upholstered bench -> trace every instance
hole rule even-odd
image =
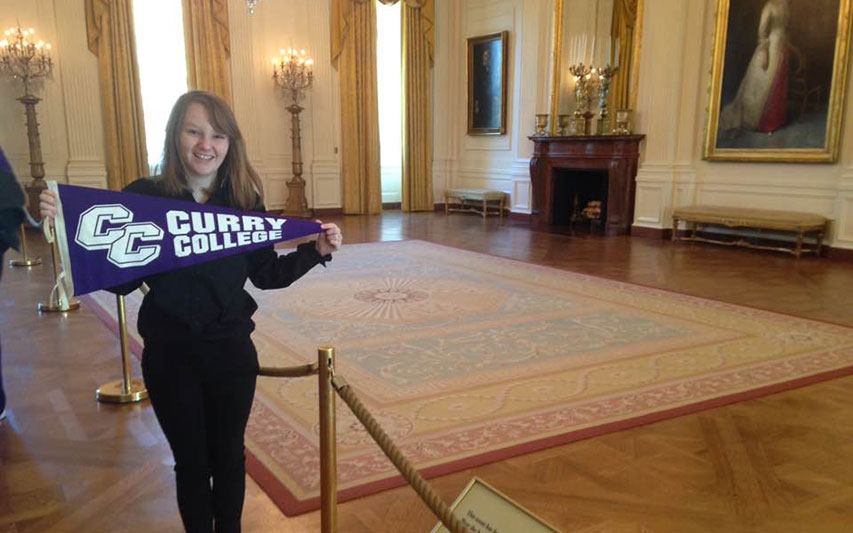
[[[454,188],[446,190],[445,197],[445,212],[446,214],[452,211],[463,212],[475,212],[485,217],[491,214],[496,214],[502,218],[505,206],[505,193],[499,190],[495,190],[476,188]],[[461,206],[451,208],[451,200]]]
[[[796,212],[732,207],[693,205],[677,208],[673,212],[673,227],[672,240],[698,241],[788,252],[798,257],[803,253],[814,253],[819,255],[828,224],[828,219],[820,215]],[[734,241],[727,241],[695,236],[698,224],[706,224],[724,226],[732,228],[747,228],[794,232],[796,236],[795,244],[791,247],[763,245],[750,243],[742,238]],[[678,236],[678,221],[694,224],[689,236]],[[806,235],[814,235],[815,245],[808,247],[803,247],[803,240]]]

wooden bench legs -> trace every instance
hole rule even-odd
[[[449,195],[445,195],[445,214],[452,212],[473,212],[478,214],[485,218],[491,214],[496,214],[501,218],[504,213],[505,207],[505,197],[499,199],[473,198],[460,197]],[[459,203],[461,207],[455,208],[450,208],[451,200]],[[490,207],[489,202],[494,202]]]
[[[819,229],[802,229],[796,230],[796,239],[793,247],[753,244],[742,238],[730,241],[697,236],[697,228],[699,224],[711,224],[700,220],[694,220],[673,215],[672,235],[670,239],[674,242],[679,240],[687,241],[705,242],[730,246],[739,246],[756,249],[788,252],[798,258],[805,253],[813,253],[819,256],[822,250],[823,240],[826,230],[826,225]],[[813,247],[804,248],[804,238],[810,234],[814,235],[815,243]],[[679,236],[678,229],[681,220],[688,225],[686,229],[690,235]],[[759,225],[753,226],[736,226],[740,228],[763,229]]]

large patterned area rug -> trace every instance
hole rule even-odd
[[[853,329],[479,254],[419,241],[347,245],[326,268],[318,268],[284,291],[251,291],[260,304],[254,338],[264,365],[296,365],[316,360],[317,346],[332,344],[337,350],[337,373],[344,376],[403,452],[427,477],[434,476],[595,435],[853,372]],[[289,379],[261,378],[247,433],[250,473],[288,515],[319,507],[318,400],[316,377]],[[395,470],[348,409],[339,400],[337,434],[340,501],[403,484]],[[106,322],[113,316],[114,296],[98,292],[87,299]],[[138,291],[128,299],[129,322],[133,325],[140,300]]]

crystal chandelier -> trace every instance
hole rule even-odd
[[[31,28],[27,30],[19,28],[10,28],[4,32],[4,37],[0,42],[0,70],[15,79],[19,79],[23,82],[25,95],[30,95],[30,83],[35,80],[50,75],[53,68],[53,64],[50,54],[51,45],[40,40],[36,42],[32,41],[35,31]]]
[[[260,0],[246,0],[247,7],[249,15],[253,15],[255,6],[259,3]]]

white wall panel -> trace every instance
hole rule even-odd
[[[288,192],[285,184],[292,176],[291,114],[285,109],[292,100],[273,83],[271,59],[278,56],[281,48],[303,49],[315,60],[313,84],[299,104],[305,108],[300,115],[303,177],[306,181],[306,196],[310,207],[340,207],[340,193],[330,184],[333,180],[340,187],[340,174],[337,150],[339,135],[339,115],[337,79],[330,62],[329,39],[329,0],[296,0],[288,2],[263,2],[256,7],[254,15],[247,15],[244,3],[235,1],[228,2],[231,28],[231,65],[233,77],[235,111],[249,143],[250,158],[257,167],[264,180],[268,209],[284,208]],[[323,179],[325,186],[319,188],[316,179]],[[325,197],[316,197],[317,191],[322,191]]]
[[[831,234],[834,229],[835,240],[835,245],[839,247],[853,249],[853,192],[845,191],[840,196],[838,200],[838,215],[831,230]]]
[[[85,13],[77,3],[60,0],[54,0],[56,19],[63,21],[57,28],[56,50],[70,52],[61,54],[58,65],[61,69],[62,91],[67,131],[68,156],[65,172],[68,183],[87,187],[107,188],[107,177],[104,152],[103,123],[98,76],[97,57],[89,51],[85,30]]]
[[[513,211],[530,212],[529,158],[532,154],[532,144],[526,137],[532,133],[534,115],[547,105],[547,83],[553,1],[547,0],[462,0],[437,11],[438,28],[445,26],[451,29],[453,56],[439,55],[440,59],[451,64],[453,77],[444,75],[437,67],[436,76],[448,81],[449,85],[436,84],[437,101],[453,100],[453,114],[437,114],[435,118],[436,131],[454,130],[450,161],[438,166],[444,172],[450,169],[450,174],[441,175],[447,186],[481,187],[499,189],[510,195],[510,205]],[[510,31],[507,82],[507,133],[499,136],[467,136],[467,37]],[[437,192],[436,198],[444,198],[442,190]]]

